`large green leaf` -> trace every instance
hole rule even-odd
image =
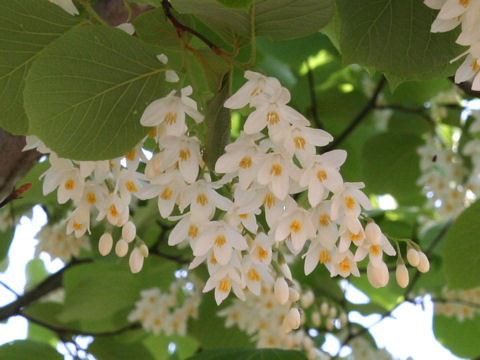
[[[58,318],[62,321],[82,320],[87,321],[101,321],[110,317],[122,310],[128,312],[132,310],[134,303],[140,298],[139,291],[154,287],[167,288],[173,277],[173,272],[176,267],[174,263],[164,259],[160,260],[153,257],[146,260],[144,269],[138,274],[132,274],[126,264],[92,263],[75,266],[66,271],[63,279],[65,290],[65,308]],[[96,327],[98,324],[92,323]]]
[[[414,203],[421,195],[420,190],[416,184],[416,182],[420,175],[419,162],[418,155],[415,149],[423,143],[418,136],[410,134],[388,132],[371,137],[365,144],[362,155],[363,161],[363,178],[367,187],[367,191],[377,194],[390,194],[396,198],[400,203],[407,204]]]
[[[336,0],[342,27],[340,44],[345,63],[358,63],[365,66],[374,67],[378,70],[389,73],[398,80],[404,80],[425,79],[435,77],[444,77],[452,75],[458,64],[449,64],[450,60],[463,51],[455,42],[457,32],[438,33],[432,34],[430,28],[437,12],[430,9],[421,1],[415,0],[364,0],[360,1],[342,0]]]
[[[25,108],[30,121],[30,131],[38,136],[54,151],[64,157],[81,160],[98,160],[115,158],[128,152],[148,132],[148,128],[142,127],[139,120],[146,106],[155,99],[165,95],[164,67],[156,58],[154,50],[142,42],[120,30],[101,26],[88,26],[73,29],[46,48],[33,64],[26,81],[25,96]]]
[[[23,92],[25,84],[24,80],[30,68],[32,62],[42,51],[46,46],[66,32],[72,27],[80,23],[82,19],[68,15],[63,9],[45,0],[34,1],[28,0],[0,0],[0,107],[2,114],[0,118],[0,126],[14,134],[26,134],[28,130],[28,120],[23,107]]]
[[[334,5],[332,0],[256,0],[255,5],[255,36],[265,37],[275,40],[279,40],[305,36],[315,33],[329,22],[334,12]],[[174,8],[182,13],[193,14],[215,31],[224,39],[231,44],[235,39],[240,45],[246,44],[250,37],[250,20],[251,16],[246,10],[227,8],[215,0],[199,0],[195,1],[183,0],[172,0]]]
[[[0,234],[0,262],[3,261],[8,254],[9,248],[13,239],[14,233],[14,227],[10,225],[5,231],[1,231]]]
[[[436,315],[434,318],[434,332],[439,342],[449,349],[458,356],[463,358],[476,359],[480,356],[480,347],[478,341],[478,336],[480,333],[480,316],[478,315],[471,319],[466,319],[461,322],[454,317],[448,317],[441,315]]]
[[[132,343],[121,343],[109,338],[96,338],[94,342],[88,347],[88,352],[95,356],[96,358],[104,360],[129,360],[133,359],[138,360],[155,360],[153,356],[147,348],[143,344],[138,342]]]
[[[33,359],[52,360],[61,360],[62,356],[55,351],[52,347],[46,344],[28,340],[24,341],[23,340],[19,340],[0,346],[0,359],[11,360],[29,360]]]
[[[251,360],[262,360],[266,359],[271,360],[303,360],[307,357],[302,353],[298,351],[275,349],[255,349],[233,348],[227,348],[225,349],[221,349],[206,351],[189,358],[189,360],[242,360],[246,359]]]
[[[480,214],[480,201],[477,201],[463,212],[456,220],[449,229],[446,235],[443,251],[444,268],[448,286],[452,289],[466,289],[480,286],[480,278],[478,274],[480,273],[480,240],[479,236],[480,232],[480,224],[479,220]]]

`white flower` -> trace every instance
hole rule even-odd
[[[82,196],[85,183],[83,177],[81,176],[78,168],[74,167],[71,161],[66,159],[58,158],[51,155],[50,160],[52,166],[44,173],[43,192],[46,195],[58,187],[57,196],[57,200],[61,205],[71,199],[76,203],[78,203]]]
[[[243,300],[246,298],[243,292],[243,284],[237,270],[231,266],[228,265],[221,268],[207,280],[206,284],[202,292],[207,292],[215,288],[215,299],[218,306],[229,294],[232,288],[237,297]]]
[[[263,263],[254,262],[250,256],[246,256],[243,258],[242,269],[242,273],[244,276],[246,285],[249,290],[256,295],[260,297],[260,292],[262,284],[265,286],[271,286],[273,283],[273,278],[271,274],[268,266]]]
[[[154,101],[146,108],[139,122],[144,126],[156,126],[161,124],[165,125],[166,134],[179,136],[184,134],[186,130],[185,119],[185,114],[187,114],[191,117],[198,123],[203,120],[203,116],[197,110],[197,105],[195,101],[189,97],[192,93],[192,88],[189,86],[182,89],[180,97],[176,96],[176,91],[174,90],[165,97]]]
[[[279,81],[275,78],[271,77],[267,77],[259,73],[250,71],[245,71],[244,77],[249,80],[234,94],[228,99],[226,101],[224,105],[226,108],[235,109],[239,109],[244,107],[251,102],[252,99],[265,92],[271,93],[273,89],[281,87]]]
[[[341,191],[343,182],[343,179],[339,172],[340,166],[345,162],[347,154],[345,150],[334,150],[323,154],[314,156],[310,164],[306,167],[299,180],[300,186],[308,186],[308,198],[312,207],[316,206],[328,195],[328,191],[331,191],[335,193]]]
[[[178,245],[186,240],[190,242],[192,249],[195,242],[198,238],[199,228],[203,221],[193,222],[190,213],[169,220],[176,220],[180,219],[172,230],[169,235],[168,242],[169,245],[172,246]]]
[[[372,263],[374,262],[370,262],[367,266],[367,276],[370,283],[373,287],[378,288],[383,287],[387,285],[389,280],[389,271],[387,265],[383,262],[376,264]]]
[[[294,164],[288,155],[280,153],[270,153],[264,155],[263,163],[258,171],[257,178],[258,183],[262,185],[268,185],[271,190],[276,197],[281,200],[285,199],[289,192],[289,186],[290,178],[295,179],[298,177],[298,169]]]
[[[222,221],[212,221],[201,226],[199,238],[193,249],[193,254],[196,256],[200,256],[205,255],[212,247],[216,260],[222,265],[228,264],[232,255],[233,250],[247,250],[247,244],[245,238],[234,228]]]
[[[97,217],[97,221],[103,220],[106,216],[109,222],[113,225],[118,226],[122,226],[128,221],[129,215],[129,203],[124,200],[114,193],[107,195],[104,201]]]
[[[330,272],[332,277],[338,275],[338,274],[345,278],[351,274],[355,276],[359,277],[360,275],[357,264],[351,251],[349,250],[343,252],[337,252],[332,256],[332,260],[333,266]]]
[[[309,247],[307,251],[303,257],[305,258],[304,269],[305,275],[308,275],[315,269],[319,262],[325,266],[331,273],[333,270],[332,265],[333,267],[332,259],[333,255],[337,252],[337,250],[334,244],[326,244],[323,242],[321,237],[317,237],[311,242]]]
[[[378,238],[378,240],[369,236],[366,237],[366,241],[358,248],[355,254],[355,261],[360,261],[364,259],[368,253],[370,262],[374,265],[378,267],[383,261],[383,252],[390,256],[393,256],[397,253],[393,247],[385,236],[386,235],[381,234]],[[367,232],[367,235],[371,234]]]
[[[298,207],[294,210],[286,213],[279,220],[275,233],[275,241],[279,242],[289,237],[292,245],[293,252],[296,254],[302,249],[307,239],[312,239],[315,235],[315,231],[312,223],[311,214],[306,210]]]
[[[75,209],[71,214],[68,219],[66,229],[66,234],[68,235],[74,232],[76,237],[78,238],[84,235],[87,230],[90,234],[90,210],[88,205],[83,205]]]
[[[261,262],[267,265],[271,264],[272,254],[272,246],[274,243],[274,239],[273,239],[264,233],[260,231],[256,236],[250,248],[249,252],[254,262]]]
[[[193,183],[197,178],[199,170],[199,166],[203,163],[202,157],[200,153],[200,142],[196,137],[180,136],[168,136],[162,139],[162,146],[166,147],[163,153],[163,161],[162,168],[166,169],[174,165],[177,165],[180,172],[187,183]]]

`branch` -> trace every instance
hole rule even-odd
[[[162,7],[164,12],[166,16],[174,26],[176,29],[178,36],[181,37],[183,32],[188,32],[195,36],[206,44],[216,55],[220,55],[224,54],[224,50],[219,47],[209,40],[204,36],[192,28],[181,23],[175,18],[171,12],[172,6],[168,0],[162,0]]]
[[[126,331],[131,330],[138,329],[142,326],[138,323],[134,323],[115,330],[102,332],[92,332],[84,331],[77,329],[59,327],[59,326],[47,323],[38,319],[32,317],[26,314],[21,310],[18,315],[23,317],[31,322],[48,329],[53,331],[61,337],[61,336],[69,334],[86,336],[103,337],[118,335]]]
[[[372,110],[376,108],[376,102],[379,95],[386,83],[386,79],[382,74],[382,76],[374,91],[374,92],[370,100],[361,111],[354,119],[350,124],[332,143],[325,148],[324,152],[329,151],[338,147],[345,139],[362,121]]]
[[[16,199],[21,199],[20,195],[21,195],[27,191],[32,185],[32,183],[26,183],[22,185],[17,189],[14,188],[10,194],[1,202],[0,203],[0,208],[4,207],[6,205],[10,202]]]
[[[7,320],[10,316],[21,315],[22,310],[26,307],[47,294],[61,287],[62,283],[63,273],[71,267],[81,264],[91,262],[91,259],[80,259],[78,260],[73,260],[63,268],[57,272],[51,275],[31,290],[20,296],[14,301],[0,308],[0,321]]]

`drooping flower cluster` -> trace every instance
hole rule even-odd
[[[135,304],[135,309],[129,314],[128,319],[131,322],[139,321],[145,330],[157,334],[163,331],[168,336],[175,334],[185,336],[187,331],[187,321],[191,317],[196,319],[198,307],[201,301],[200,292],[201,287],[197,279],[190,276],[191,279],[181,277],[172,282],[168,291],[163,293],[159,288],[146,289],[140,292],[141,298]]]
[[[424,3],[431,8],[440,10],[431,27],[431,32],[444,32],[449,31],[461,24],[461,32],[456,41],[459,44],[470,48],[457,58],[467,55],[464,61],[457,70],[455,77],[455,82],[459,83],[473,80],[472,85],[472,90],[480,90],[480,76],[478,76],[480,69],[480,2],[473,0],[424,0]]]
[[[480,289],[479,287],[471,289],[454,291],[455,290],[449,290],[445,287],[442,292],[444,301],[435,301],[435,313],[449,317],[455,316],[458,321],[462,322],[467,319],[473,319],[475,315],[480,314]]]
[[[392,360],[393,358],[389,352],[384,349],[379,349],[372,346],[365,338],[361,337],[357,337],[348,343],[353,352],[346,359],[353,360],[368,360],[372,359],[379,360]],[[408,360],[412,358],[408,358]]]

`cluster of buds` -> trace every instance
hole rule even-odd
[[[36,247],[35,255],[36,257],[42,252],[48,253],[52,259],[58,258],[64,261],[66,261],[73,256],[75,257],[79,255],[81,249],[89,250],[90,246],[89,239],[84,235],[77,237],[72,234],[66,234],[66,228],[64,223],[56,223],[58,224],[44,226],[36,236],[39,241]]]
[[[201,299],[199,290],[201,287],[198,281],[194,277],[190,280],[184,277],[180,277],[171,283],[169,291],[163,292],[158,288],[147,289],[140,292],[141,299],[135,303],[135,308],[128,316],[128,320],[131,322],[139,321],[146,331],[158,334],[163,331],[165,335],[169,336],[173,334],[177,334],[181,336],[185,336],[187,332],[187,325],[189,317],[197,318],[198,309]]]
[[[480,314],[480,289],[479,287],[471,289],[454,291],[455,290],[449,290],[445,287],[442,292],[443,298],[442,302],[435,300],[435,313],[439,315],[444,315],[448,317],[455,316],[458,321],[462,322],[466,319],[473,319],[476,314]]]
[[[319,307],[315,307],[311,313],[310,319],[311,323],[315,328],[319,328],[323,325],[327,331],[332,331],[335,329],[339,330],[345,326],[348,321],[348,317],[346,312],[342,310],[340,312],[337,307],[331,303],[330,305],[328,301],[324,300]],[[303,307],[303,301],[302,304]]]
[[[425,0],[424,2],[428,7],[439,10],[437,17],[431,25],[431,32],[444,32],[449,31],[461,24],[461,32],[455,42],[461,45],[470,47],[467,51],[460,55],[457,59],[467,55],[466,58],[455,74],[455,82],[459,83],[473,80],[472,86],[472,90],[480,90],[480,76],[478,76],[480,69],[480,34],[479,30],[480,16],[480,5],[478,1],[464,0]]]

